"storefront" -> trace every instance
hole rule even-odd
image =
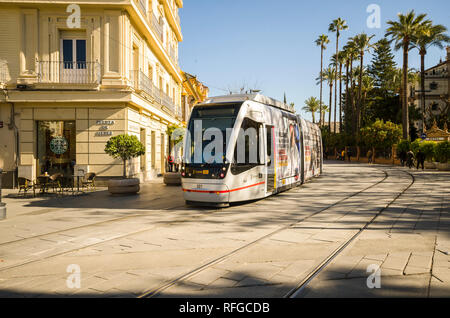
[[[111,137],[123,134],[136,135],[146,148],[145,155],[127,162],[127,175],[139,178],[143,181],[153,179],[164,172],[168,149],[167,123],[152,114],[147,114],[125,104],[105,104],[94,107],[87,107],[83,105],[74,107],[68,103],[60,104],[56,107],[49,104],[36,105],[31,107],[25,103],[17,106],[19,133],[19,155],[18,176],[33,180],[44,174],[52,175],[59,174],[69,178],[77,176],[81,169],[84,174],[92,172],[96,174],[99,181],[106,180],[112,177],[121,177],[123,173],[123,164],[121,160],[112,158],[104,152],[106,143]]]
[[[76,126],[75,121],[37,121],[37,165],[37,175],[48,174],[52,175],[56,173],[61,174],[66,177],[74,176],[74,168],[76,164]]]

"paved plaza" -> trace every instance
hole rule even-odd
[[[157,181],[143,185],[139,195],[111,197],[105,188],[85,195],[29,198],[17,197],[15,191],[4,191],[8,218],[0,222],[0,297],[392,297],[450,297],[450,173],[431,170],[419,171],[395,166],[352,164],[331,161],[325,164],[323,175],[301,186],[266,199],[220,209],[185,206],[180,187],[168,187]]]

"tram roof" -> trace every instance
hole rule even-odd
[[[204,102],[198,105],[203,105],[221,103],[242,102],[249,101],[253,101],[285,110],[292,113],[296,113],[295,112],[294,108],[282,102],[258,93],[251,94],[235,94],[219,96],[209,98]]]

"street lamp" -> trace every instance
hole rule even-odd
[[[0,167],[0,220],[5,219],[6,217],[6,204],[4,203],[2,203],[2,175],[3,171]]]

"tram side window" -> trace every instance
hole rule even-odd
[[[230,171],[234,174],[238,174],[248,170],[263,163],[260,152],[260,147],[262,147],[261,140],[261,133],[262,125],[246,117],[243,121],[235,147],[234,152],[233,163]]]

